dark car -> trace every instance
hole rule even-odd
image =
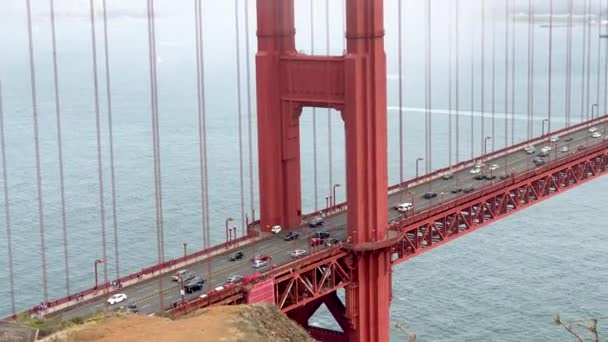
[[[502,180],[509,178],[511,176],[508,174],[503,174],[505,175],[501,175],[500,178]]]
[[[185,291],[188,293],[192,293],[196,291],[198,291],[202,289],[205,282],[206,281],[202,278],[198,276],[196,276],[190,281],[186,284],[184,286]]]
[[[534,164],[537,166],[543,165],[545,162],[545,160],[543,158],[537,157],[533,159]]]
[[[433,192],[426,192],[422,197],[426,199],[431,199],[436,197],[437,195],[437,193]]]
[[[447,173],[443,175],[442,178],[442,179],[447,180],[449,180],[453,178],[454,176],[454,174],[452,173]]]
[[[330,233],[322,231],[323,232],[315,232],[313,235],[314,238],[325,239],[326,239],[330,237]]]
[[[571,137],[569,137],[565,139],[565,142],[570,142],[574,139]]]
[[[127,307],[126,307],[129,312],[136,313],[138,312],[137,305],[135,304],[128,304]]]
[[[474,179],[477,180],[484,180],[485,178],[486,177],[482,174],[478,174],[474,176]]]
[[[240,260],[242,259],[244,255],[243,254],[240,250],[239,252],[237,252],[231,256],[230,256],[229,260],[231,261],[235,261]]]
[[[464,189],[463,192],[465,193],[469,193],[474,191],[476,189],[473,187],[468,187]]]
[[[587,148],[586,147],[585,145],[581,145],[577,147],[578,152],[579,151],[581,151]]]
[[[283,239],[286,241],[290,241],[295,240],[299,238],[299,233],[295,232],[290,232],[286,235],[285,235]]]
[[[311,227],[317,227],[323,225],[324,220],[323,219],[322,217],[319,216],[312,218],[308,223],[308,225]]]
[[[484,178],[486,180],[493,180],[497,177],[494,175],[490,175],[492,176],[488,175],[485,175]]]
[[[454,194],[462,192],[464,190],[461,188],[454,188],[449,191]]]

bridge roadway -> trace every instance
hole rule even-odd
[[[250,259],[255,255],[261,254],[272,256],[272,264],[283,265],[293,260],[289,253],[296,249],[303,249],[309,252],[308,238],[311,233],[317,230],[330,232],[332,238],[346,240],[346,211],[326,217],[323,228],[311,229],[304,224],[297,229],[301,234],[299,240],[291,241],[283,241],[284,233],[269,236],[253,244],[236,249],[244,253],[243,260],[232,262],[228,260],[231,253],[226,253],[210,258],[210,263],[201,260],[188,268],[193,272],[208,280],[203,290],[185,296],[186,300],[194,298],[225,282],[230,275],[238,274],[244,276],[269,269],[256,270],[251,265]],[[473,161],[454,173],[454,178],[447,180],[442,179],[440,175],[430,181],[410,187],[405,194],[399,191],[389,196],[389,221],[396,219],[400,214],[391,207],[400,202],[411,202],[414,197],[415,211],[421,211],[445,201],[462,196],[463,192],[453,194],[449,191],[455,187],[461,188],[472,187],[476,189],[491,184],[489,180],[475,180],[470,172]],[[160,311],[159,290],[159,279],[143,280],[122,290],[128,297],[128,301],[110,307],[106,304],[107,296],[85,303],[56,315],[65,318],[84,315],[106,309],[111,310],[122,305],[136,304],[141,314],[147,314]],[[603,137],[593,139],[588,132],[589,125],[570,132],[562,133],[546,161],[551,161],[576,152],[579,146],[590,146],[605,139],[606,120],[595,125]],[[532,161],[542,146],[549,145],[549,134],[541,145],[537,143],[537,153],[532,155],[528,154],[520,148],[509,153],[486,160],[484,172],[488,173],[487,166],[495,164],[500,166],[492,173],[498,177],[523,171],[535,167]],[[170,280],[171,274],[162,276],[165,309],[169,307],[175,302],[181,302],[180,285]],[[437,192],[438,196],[429,200],[421,197],[427,191]],[[561,146],[569,146],[569,153],[560,152]]]

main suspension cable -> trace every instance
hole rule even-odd
[[[312,112],[313,138],[313,162],[314,194],[314,206],[316,212],[318,209],[318,169],[317,146],[317,114],[316,107],[312,107]],[[314,24],[314,1],[310,1],[310,41],[311,55],[314,55],[315,51]]]
[[[40,239],[41,265],[42,272],[43,292],[44,303],[48,302],[47,270],[46,257],[45,231],[44,218],[44,213],[42,193],[42,181],[40,157],[38,110],[37,103],[36,80],[32,27],[31,8],[30,0],[26,0],[29,50],[29,63],[31,83],[31,92],[33,116],[34,139],[36,170],[37,192],[38,212]]]
[[[102,0],[103,8],[104,38],[105,61],[106,81],[107,104],[108,116],[109,145],[110,159],[111,187],[112,207],[112,216],[114,236],[115,264],[115,272],[116,280],[120,278],[119,246],[118,241],[118,229],[117,222],[116,199],[115,172],[114,160],[113,133],[111,83],[110,73],[109,50],[108,28],[107,9],[106,0]]]
[[[608,41],[605,41],[605,47],[604,58],[605,58],[604,65],[604,70],[605,68],[604,75],[604,108],[603,113],[606,114],[608,110],[607,105],[608,107]],[[606,2],[606,10],[608,10],[608,0]]]
[[[509,19],[509,0],[505,0],[505,46],[504,61],[505,65],[504,67],[505,71],[504,76],[504,102],[505,100],[504,109],[504,147],[506,148],[508,145],[508,121],[509,101],[508,103],[509,95],[508,85],[509,83]]]
[[[495,11],[493,8],[492,13],[492,84],[491,88],[492,96],[492,119],[491,130],[492,134],[491,135],[492,139],[491,140],[492,151],[496,150],[495,149],[495,128],[496,110],[495,105],[496,89],[496,18]]]
[[[235,10],[235,24],[236,56],[236,66],[237,88],[237,105],[238,127],[239,160],[240,190],[241,223],[243,237],[246,234],[245,229],[245,210],[244,189],[243,154],[242,131],[242,107],[241,90],[240,43],[240,37],[239,16],[238,11],[239,7],[238,4],[239,0],[234,0]]]
[[[516,19],[514,14],[513,14],[511,20],[512,29],[511,40],[511,47],[512,45],[511,54],[511,145],[514,145],[515,137],[515,74],[515,52],[516,48],[515,43],[515,27]],[[515,1],[511,1],[511,13],[514,13],[515,13]]]
[[[55,11],[54,0],[50,0],[50,9],[51,31],[52,45],[53,67],[53,73],[54,95],[56,120],[57,136],[58,160],[59,167],[60,197],[61,221],[64,255],[64,261],[66,288],[66,294],[70,295],[70,278],[69,255],[65,202],[65,184],[63,156],[63,146],[61,118],[61,109],[58,82],[59,84],[58,65],[57,57],[56,36]]]
[[[12,236],[11,221],[9,197],[9,191],[7,170],[5,137],[4,124],[4,117],[2,95],[2,84],[0,81],[0,146],[2,161],[3,187],[5,218],[6,239],[7,247],[9,285],[9,289],[11,301],[11,311],[14,316],[16,313],[15,292],[14,275],[13,244]]]
[[[548,70],[548,109],[547,113],[548,117],[548,125],[547,132],[549,133],[551,132],[552,114],[552,60],[553,38],[553,0],[550,0],[549,5],[549,37]]]
[[[460,0],[455,0],[455,28],[456,34],[455,48],[456,52],[455,69],[455,109],[456,113],[455,124],[455,160],[458,164],[460,160],[460,144],[459,140],[460,132],[460,113],[459,100],[460,82],[459,78],[460,68],[460,53],[459,49],[460,37],[460,27],[459,14],[460,10],[459,8]]]
[[[453,36],[452,29],[453,9],[452,2],[450,2],[448,12],[448,65],[448,163],[450,170],[452,166],[452,47],[453,41],[452,34]]]

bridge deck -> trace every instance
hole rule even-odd
[[[228,276],[235,274],[244,276],[268,269],[255,270],[251,265],[250,259],[255,255],[262,254],[272,256],[273,265],[285,265],[293,260],[289,253],[295,249],[303,249],[309,251],[308,238],[316,230],[328,231],[334,239],[346,240],[346,205],[342,204],[334,208],[334,212],[326,215],[323,228],[311,229],[304,224],[297,229],[301,234],[299,240],[285,242],[282,238],[284,234],[274,235],[265,235],[239,248],[226,249],[222,251],[215,251],[215,255],[194,262],[187,268],[209,280],[204,290],[186,295],[186,300],[194,298],[208,290],[225,283]],[[416,212],[420,212],[446,201],[462,196],[463,192],[454,194],[449,191],[455,187],[461,188],[474,187],[476,191],[492,182],[488,180],[475,180],[469,171],[475,161],[471,160],[461,163],[453,168],[454,178],[446,181],[440,177],[448,170],[442,170],[409,182],[406,191],[401,191],[399,186],[393,187],[389,194],[389,205],[393,206],[400,202],[411,202],[413,196]],[[561,139],[554,144],[554,148],[545,159],[547,162],[576,153],[579,146],[591,146],[605,139],[605,127],[608,118],[600,118],[530,141],[536,145],[538,151],[542,146],[549,145],[549,137],[558,133]],[[153,279],[145,277],[117,291],[127,294],[128,300],[120,305],[136,304],[140,312],[144,314],[160,311],[158,276]],[[492,153],[484,162],[487,165],[496,164],[500,167],[492,172],[498,177],[521,172],[535,167],[531,160],[537,155],[530,155],[523,151],[523,143],[519,145]],[[73,301],[69,303],[69,308],[60,312],[49,311],[49,314],[67,317],[83,315],[107,308],[106,300],[111,294],[99,293],[79,302]],[[181,300],[179,285],[170,279],[173,272],[168,272],[162,275],[164,304],[166,308]],[[228,255],[238,250],[244,253],[243,259],[234,262],[228,261]],[[590,126],[597,126],[602,138],[592,138],[588,132]],[[400,214],[390,207],[388,213],[389,221],[398,219]],[[427,191],[434,191],[439,196],[428,200],[421,197]],[[563,153],[558,150],[563,146],[569,146],[569,153]],[[326,247],[319,246],[313,248],[322,249]]]

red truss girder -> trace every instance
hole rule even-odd
[[[564,159],[552,162],[540,168],[517,175],[471,194],[463,198],[454,200],[393,225],[391,229],[398,229],[404,232],[404,239],[393,248],[393,265],[402,262],[440,245],[528,207],[532,205],[604,174],[608,171],[608,155],[607,150],[608,144],[605,142],[595,147]]]
[[[345,252],[340,252],[324,259],[309,263],[297,264],[293,266],[287,272],[275,275],[275,292],[276,304],[284,313],[300,307],[348,285],[351,283],[352,275],[352,269],[349,255]]]

